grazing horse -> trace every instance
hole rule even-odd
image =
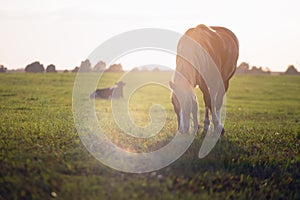
[[[125,84],[125,83],[121,81],[115,84],[118,86],[106,88],[101,89],[97,89],[90,95],[90,99],[97,98],[109,99],[114,98],[119,98],[123,97],[123,88]]]
[[[178,130],[182,133],[188,133],[190,126],[190,118],[192,113],[194,129],[196,133],[198,129],[197,111],[198,107],[196,96],[193,89],[198,85],[203,94],[205,108],[204,131],[208,130],[210,126],[209,111],[211,111],[212,119],[214,126],[214,131],[220,130],[224,134],[224,129],[220,121],[221,119],[220,112],[223,102],[223,98],[228,88],[230,79],[235,72],[239,51],[239,46],[237,37],[229,29],[222,27],[209,27],[202,24],[194,28],[189,29],[179,41],[177,48],[176,65],[176,71],[173,77],[173,81],[168,82],[172,91],[172,102],[178,121]]]

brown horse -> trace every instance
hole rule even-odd
[[[230,79],[233,75],[235,71],[239,52],[239,46],[237,38],[231,31],[223,27],[209,27],[201,24],[194,28],[189,29],[180,40],[177,47],[176,67],[176,71],[174,75],[173,80],[169,82],[170,87],[172,90],[172,103],[178,119],[178,129],[181,133],[185,133],[189,131],[191,114],[192,114],[195,134],[198,129],[197,111],[198,107],[197,100],[193,89],[198,85],[202,92],[205,104],[204,132],[208,130],[210,125],[209,112],[211,110],[212,117],[212,121],[214,125],[214,131],[220,130],[223,134],[224,129],[221,123],[221,116],[220,112],[223,102],[223,98],[228,88]]]

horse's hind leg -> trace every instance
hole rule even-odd
[[[205,105],[205,109],[204,122],[204,126],[203,131],[206,132],[209,130],[210,126],[209,111],[211,108],[211,101],[210,94],[206,85],[202,85],[201,87],[200,85],[200,90],[202,91],[203,95],[203,97]]]
[[[228,87],[228,81],[224,83],[224,88],[219,88],[219,90],[216,96],[216,108],[215,113],[212,113],[213,117],[213,121],[215,132],[221,130],[221,133],[224,134],[225,130],[221,122],[221,111],[223,103],[223,99],[226,91],[227,91]]]

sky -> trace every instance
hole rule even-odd
[[[233,0],[219,1],[209,0],[205,1],[201,0],[168,1],[156,0],[147,1],[135,0],[58,0],[0,0],[0,64],[10,69],[23,68],[28,64],[39,60],[44,66],[55,64],[57,69],[72,69],[83,61],[102,43],[114,36],[130,30],[142,28],[160,28],[175,31],[183,34],[186,30],[201,24],[220,26],[226,27],[233,31],[239,39],[240,49],[239,63],[245,61],[252,66],[267,67],[274,71],[285,71],[288,65],[293,64],[300,71],[300,0],[294,0],[259,0],[243,1]],[[155,52],[146,51],[118,59],[126,70],[136,66],[152,63],[168,65],[174,65],[174,57],[165,54],[155,55]]]

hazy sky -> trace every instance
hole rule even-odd
[[[46,65],[53,63],[59,69],[72,69],[88,56],[98,45],[113,36],[129,30],[140,28],[161,28],[168,29],[183,33],[188,29],[201,23],[209,25],[216,25],[228,27],[237,35],[240,43],[240,55],[239,62],[246,61],[253,65],[267,67],[277,71],[284,71],[289,64],[293,64],[300,70],[300,0],[294,0],[264,0],[239,1],[229,0],[212,1],[192,0],[173,1],[153,0],[149,1],[133,0],[118,1],[114,0],[30,0],[0,0],[0,45],[0,63],[9,68],[23,68],[28,64],[37,60]],[[124,61],[123,66],[129,68],[137,64]]]

